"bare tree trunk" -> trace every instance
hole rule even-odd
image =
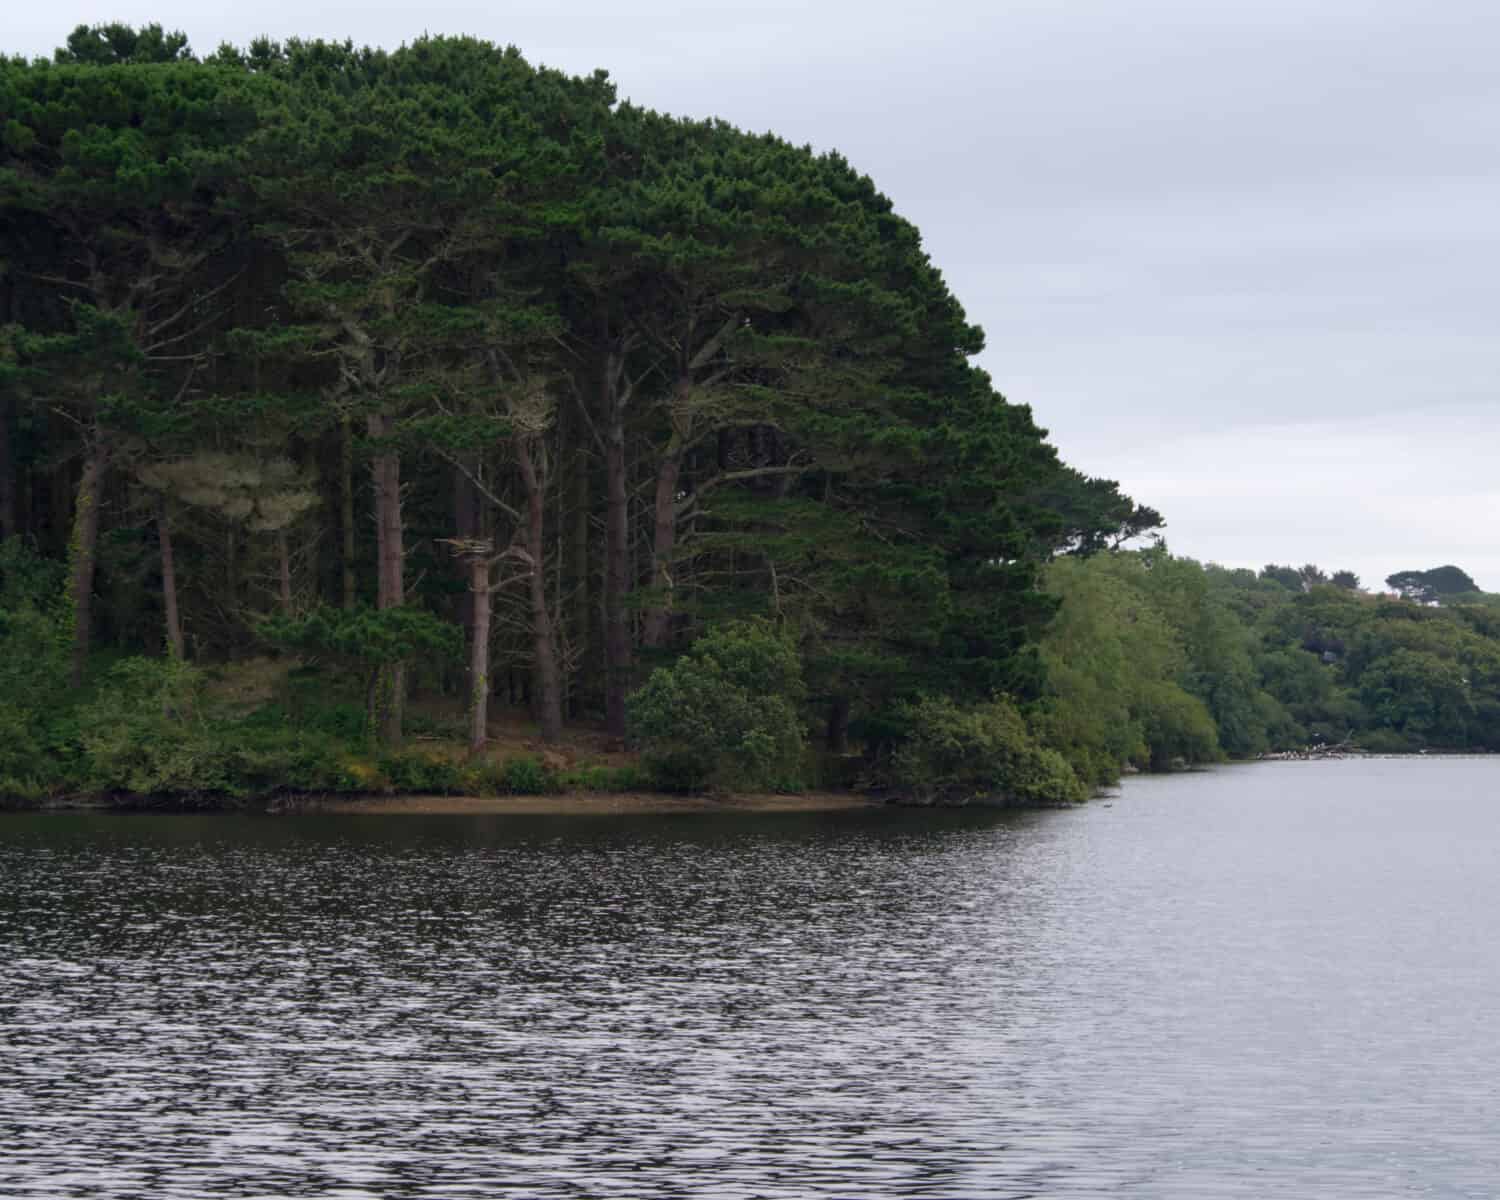
[[[357,598],[355,566],[356,538],[354,523],[353,441],[352,422],[346,413],[340,420],[340,510],[341,528],[342,606],[346,611],[355,608]]]
[[[90,648],[92,600],[96,566],[100,500],[108,453],[100,439],[89,446],[77,492],[70,549],[72,561],[70,592],[73,621],[73,642],[70,679],[74,688],[82,686]]]
[[[533,455],[537,447],[537,435],[518,435],[515,440],[516,457],[527,493],[526,551],[531,561],[529,583],[534,653],[534,668],[537,685],[537,712],[543,741],[551,743],[560,739],[562,731],[561,683],[555,632],[546,592],[544,503],[545,497],[545,476]]]
[[[384,448],[372,461],[376,514],[378,581],[377,604],[381,611],[401,606],[404,599],[404,554],[401,519],[399,455]],[[394,745],[402,741],[405,685],[404,665],[392,663],[383,670],[379,688],[377,722],[382,742]],[[371,438],[383,438],[389,431],[389,417],[382,414],[368,417]]]
[[[632,669],[629,621],[624,601],[629,588],[628,504],[623,414],[611,395],[608,427],[605,440],[606,478],[606,534],[604,607],[606,678],[606,729],[614,736],[623,736],[625,732],[625,698]]]
[[[161,563],[166,630],[169,652],[179,661],[185,659],[185,643],[180,621],[173,549],[167,498],[161,495],[158,499],[157,523]]]
[[[591,612],[590,607],[590,464],[587,452],[580,449],[575,458],[575,470],[571,544],[572,574],[574,602],[572,616],[573,640],[580,669],[572,691],[573,714],[577,716],[581,708],[581,696],[590,673],[581,665],[589,662]]]
[[[291,569],[288,536],[285,528],[276,532],[279,574],[279,588],[280,602],[283,615],[290,617],[293,612]]]
[[[661,648],[667,643],[672,611],[671,597],[673,584],[670,568],[677,535],[676,498],[682,463],[682,453],[675,437],[660,461],[655,490],[652,559],[652,587],[655,594],[651,608],[644,615],[642,645],[654,649]]]
[[[469,678],[470,697],[469,710],[470,723],[469,750],[474,756],[481,752],[487,740],[488,703],[490,690],[489,659],[491,590],[489,561],[482,553],[469,556],[468,565],[471,620]]]
[[[455,464],[451,472],[453,520],[456,538],[461,542],[477,539],[481,535],[478,491],[464,470]],[[471,586],[467,586],[457,603],[459,621],[464,631],[465,645],[473,645],[476,616],[476,603]],[[460,557],[456,565],[465,582],[471,581],[472,564],[465,557]],[[473,472],[477,466],[474,455],[464,455],[464,467]],[[466,689],[472,689],[473,681],[471,665],[465,683]]]

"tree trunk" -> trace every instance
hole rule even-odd
[[[162,495],[158,498],[157,525],[160,551],[166,630],[169,651],[176,660],[185,660],[185,642],[180,622],[173,550],[167,499]]]
[[[570,554],[573,588],[572,637],[577,662],[580,666],[572,691],[573,716],[577,716],[582,706],[581,693],[585,691],[591,673],[585,665],[593,661],[590,652],[591,599],[590,536],[590,464],[587,452],[582,450],[576,454]]]
[[[347,414],[340,418],[340,510],[341,528],[342,606],[347,612],[355,607],[357,598],[355,566],[356,538],[354,523],[353,440],[352,423]]]
[[[676,497],[681,472],[682,454],[675,437],[660,461],[656,483],[654,513],[654,532],[652,554],[652,584],[654,599],[644,618],[642,640],[644,646],[654,649],[662,648],[667,642],[672,610],[671,597],[673,585],[670,569],[677,534]]]
[[[831,701],[826,730],[826,748],[830,753],[842,755],[848,752],[848,735],[850,715],[850,702],[848,696],[835,696]]]
[[[279,592],[282,614],[290,618],[293,612],[292,587],[290,557],[287,532],[284,528],[276,532],[279,575]]]
[[[9,400],[0,399],[0,540],[16,536],[19,532],[17,513],[17,475],[13,461],[11,441],[11,424],[12,406]]]
[[[605,441],[606,477],[606,532],[604,608],[606,677],[606,728],[612,735],[623,736],[625,732],[625,702],[632,666],[629,622],[625,601],[629,586],[628,503],[624,427],[624,414],[609,395],[609,418]]]
[[[225,580],[226,592],[232,604],[238,601],[239,593],[238,540],[235,526],[231,523],[225,529]]]
[[[378,581],[377,604],[382,611],[401,606],[404,599],[404,555],[401,517],[399,455],[384,449],[371,460],[376,512]],[[402,741],[405,680],[404,665],[397,663],[384,668],[379,686],[377,722],[382,742],[394,745]],[[372,438],[382,438],[389,433],[389,417],[379,414],[368,417],[368,430]]]
[[[77,486],[72,482],[70,469],[65,463],[48,471],[43,505],[45,525],[52,556],[71,561],[72,555],[71,542],[76,519]]]
[[[561,684],[555,632],[546,592],[544,500],[545,476],[533,456],[537,435],[520,435],[515,440],[515,451],[527,495],[526,551],[531,561],[529,583],[534,651],[534,669],[537,686],[537,712],[543,741],[550,743],[558,741],[562,733]]]
[[[70,679],[74,688],[82,686],[90,648],[92,601],[97,553],[100,501],[108,454],[101,439],[89,446],[77,490],[70,550],[72,562],[70,589],[73,623],[73,642]]]
[[[462,543],[481,537],[481,528],[478,492],[463,468],[455,464],[451,472],[452,500],[452,516],[456,539]],[[455,563],[467,586],[457,601],[457,617],[463,629],[465,645],[473,645],[476,617],[476,603],[471,584],[472,563],[461,555]],[[464,455],[464,467],[473,472],[477,466],[476,455]],[[464,683],[465,690],[471,690],[473,684],[472,667],[469,667]]]
[[[470,700],[469,707],[470,728],[469,735],[469,750],[472,755],[480,754],[487,740],[488,701],[490,692],[489,659],[491,594],[490,589],[490,567],[486,557],[481,554],[468,557],[469,584],[468,588],[471,617],[469,675]]]

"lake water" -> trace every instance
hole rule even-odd
[[[1119,797],[1076,810],[1021,814],[888,812],[628,818],[0,815],[0,1196],[35,1197],[947,1197],[1493,1197],[1500,1189],[1500,761],[1448,759],[1265,764],[1130,782]]]

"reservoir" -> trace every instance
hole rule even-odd
[[[1074,810],[580,816],[0,814],[0,1196],[30,1198],[381,1197],[1067,1198],[1072,1197],[1493,1197],[1500,1177],[1500,760],[1428,758],[1269,763],[1129,781],[1117,795]]]

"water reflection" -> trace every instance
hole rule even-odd
[[[1500,892],[1500,838],[1492,812],[1500,767],[1468,762],[1396,777],[1360,774],[1363,764],[1297,764],[1138,785],[1111,808],[1027,815],[868,813],[655,818],[452,818],[4,817],[0,831],[0,1196],[779,1197],[1264,1196],[1293,1183],[1303,1196],[1489,1195],[1500,1166],[1496,1150],[1500,953],[1487,933]],[[1419,820],[1409,813],[1414,780],[1432,794]]]

